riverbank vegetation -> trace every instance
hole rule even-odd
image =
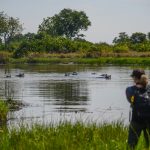
[[[95,43],[90,42],[84,39],[84,34],[81,34],[81,31],[85,31],[92,24],[89,19],[85,12],[68,9],[63,9],[63,10],[51,17],[44,18],[42,23],[39,26],[37,33],[30,33],[22,34],[23,27],[18,18],[14,18],[9,16],[3,12],[0,12],[0,63],[60,63],[66,63],[70,62],[79,63],[102,63],[133,64],[137,63],[142,64],[149,64],[148,59],[150,55],[150,32],[146,33],[137,32],[133,33],[129,36],[126,32],[119,33],[118,37],[115,37],[111,44],[103,42]],[[65,19],[67,21],[61,21]]]
[[[9,130],[1,130],[0,135],[1,136],[0,143],[0,149],[3,150],[9,149],[10,150],[18,150],[22,149],[23,150],[30,149],[43,150],[47,149],[64,150],[92,150],[90,149],[99,150],[99,149],[106,150],[126,150],[127,144],[127,140],[128,128],[121,123],[119,122],[109,124],[109,123],[98,124],[96,123],[88,123],[86,124],[79,121],[79,122],[74,123],[74,124],[70,122],[60,122],[59,124],[55,125],[51,123],[52,124],[46,125],[39,125],[35,124],[30,127],[29,126],[21,125],[17,128],[12,128]],[[144,148],[144,141],[143,136],[142,136],[137,147],[137,150],[145,149]]]
[[[26,105],[23,103],[23,102],[11,99],[8,99],[4,100],[0,99],[0,125],[3,124],[5,124],[7,122],[8,118],[8,113],[11,111],[16,111],[20,109],[24,106]]]
[[[18,150],[22,149],[23,150],[30,149],[43,150],[47,149],[64,150],[90,150],[92,149],[97,150],[101,149],[106,150],[126,150],[127,146],[128,125],[124,125],[123,121],[117,121],[109,123],[105,122],[98,123],[93,121],[86,122],[78,121],[73,122],[69,121],[61,121],[58,123],[54,123],[44,124],[33,122],[29,125],[21,122],[17,125],[7,127],[7,122],[8,120],[7,115],[10,110],[9,102],[4,101],[0,100],[0,149],[3,150]],[[144,139],[143,135],[142,135],[137,146],[136,150],[144,149]]]
[[[3,64],[21,64],[28,63],[35,64],[40,63],[45,64],[43,63],[52,64],[82,64],[99,65],[132,65],[139,65],[148,66],[150,65],[150,61],[149,57],[109,57],[91,58],[81,58],[63,57],[63,59],[60,55],[60,57],[28,57],[16,59],[14,58],[5,59],[2,61],[0,62]]]
[[[2,122],[6,122],[7,120],[7,115],[9,110],[8,106],[4,101],[0,99],[0,125]]]

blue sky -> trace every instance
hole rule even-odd
[[[86,35],[86,39],[93,42],[106,42],[111,43],[115,36],[118,36],[118,32],[125,32],[129,35],[135,32],[141,32],[146,33],[150,32],[150,18],[149,20],[150,12],[150,0],[0,0],[0,11],[3,11],[8,14],[8,16],[18,17],[23,25],[24,29],[23,33],[32,32],[37,32],[38,28],[38,25],[42,23],[43,18],[46,18],[52,16],[60,11],[65,8],[69,8],[77,10],[84,10],[87,15],[92,23],[92,25],[84,34]]]

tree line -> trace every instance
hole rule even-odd
[[[120,47],[121,49],[121,47],[127,50],[139,51],[140,52],[150,51],[150,32],[147,33],[147,34],[139,32],[133,33],[132,34],[130,37],[126,32],[122,32],[118,34],[120,35],[119,36],[114,38],[113,42],[114,44],[114,46]]]
[[[78,11],[70,9],[63,9],[57,14],[51,17],[44,18],[41,24],[39,25],[37,33],[30,33],[22,34],[23,26],[20,22],[19,18],[10,17],[5,12],[0,12],[0,50],[13,52],[15,57],[20,57],[27,56],[31,52],[59,53],[82,52],[86,51],[89,55],[94,52],[99,53],[103,51],[108,52],[114,52],[121,53],[119,52],[138,51],[144,52],[146,51],[150,51],[150,32],[146,34],[139,32],[134,33],[130,36],[125,32],[119,33],[118,37],[114,37],[113,44],[104,43],[98,42],[100,43],[94,43],[84,40],[85,35],[81,32],[87,30],[91,26],[91,22],[88,17],[84,11]]]

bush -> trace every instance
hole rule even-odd
[[[27,41],[25,41],[21,43],[19,47],[14,53],[14,57],[17,58],[24,57],[28,55],[30,48],[31,50],[30,43]]]
[[[150,42],[145,42],[145,43],[131,44],[130,47],[131,50],[141,52],[145,52],[150,51]]]
[[[129,51],[129,49],[127,45],[123,45],[120,44],[116,45],[113,47],[113,51],[119,53],[124,53]]]
[[[105,53],[112,52],[113,48],[112,50],[112,46],[106,43],[96,43],[95,46],[99,49],[100,49],[102,53]]]
[[[0,51],[0,63],[4,64],[8,63],[10,58],[12,55],[10,52],[2,51]]]

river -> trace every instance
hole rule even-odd
[[[3,99],[10,98],[21,101],[27,105],[20,110],[9,113],[9,123],[28,122],[32,121],[45,123],[54,122],[58,122],[66,120],[75,121],[79,120],[91,122],[90,121],[102,122],[100,121],[115,121],[121,118],[126,124],[128,121],[129,115],[129,104],[126,99],[125,95],[125,91],[126,87],[131,85],[134,83],[130,77],[132,70],[132,66],[97,66],[85,65],[63,64],[56,65],[52,64],[30,65],[26,64],[22,65],[0,65],[0,95]],[[107,80],[103,78],[99,78],[101,74],[107,74],[111,75],[111,79]],[[16,77],[20,73],[24,73],[24,77]],[[76,72],[78,74],[73,75],[72,72]],[[7,75],[11,75],[11,77],[6,77]],[[145,70],[149,73],[148,69]],[[70,73],[66,75],[66,73]]]

